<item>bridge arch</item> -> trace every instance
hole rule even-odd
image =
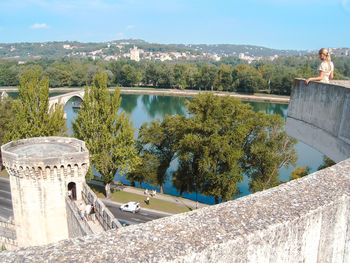
[[[71,98],[76,97],[80,98],[83,102],[84,94],[84,90],[78,90],[80,91],[75,91],[52,97],[49,100],[49,108],[50,108],[55,105],[60,104],[64,106]]]

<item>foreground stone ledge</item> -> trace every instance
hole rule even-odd
[[[283,184],[278,187],[244,197],[236,200],[186,213],[160,219],[150,222],[110,231],[97,235],[61,241],[55,244],[38,247],[32,247],[11,252],[1,252],[0,257],[2,262],[163,262],[350,262],[350,215],[349,211],[350,201],[350,158],[330,168],[317,172],[298,180]]]

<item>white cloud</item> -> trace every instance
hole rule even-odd
[[[32,29],[48,29],[51,27],[44,23],[41,24],[37,23],[35,24],[34,24],[31,26],[29,27]]]
[[[129,25],[125,28],[128,30],[135,28],[135,26],[133,25]]]

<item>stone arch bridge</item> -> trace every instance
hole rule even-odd
[[[82,89],[80,90],[71,92],[56,96],[50,98],[49,101],[49,108],[50,108],[55,105],[60,104],[61,104],[64,106],[71,98],[76,97],[81,98],[79,99],[83,100],[84,94],[84,89]]]

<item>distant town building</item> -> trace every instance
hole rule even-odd
[[[140,53],[137,47],[135,46],[131,49],[130,50],[130,59],[136,61],[140,61]]]

